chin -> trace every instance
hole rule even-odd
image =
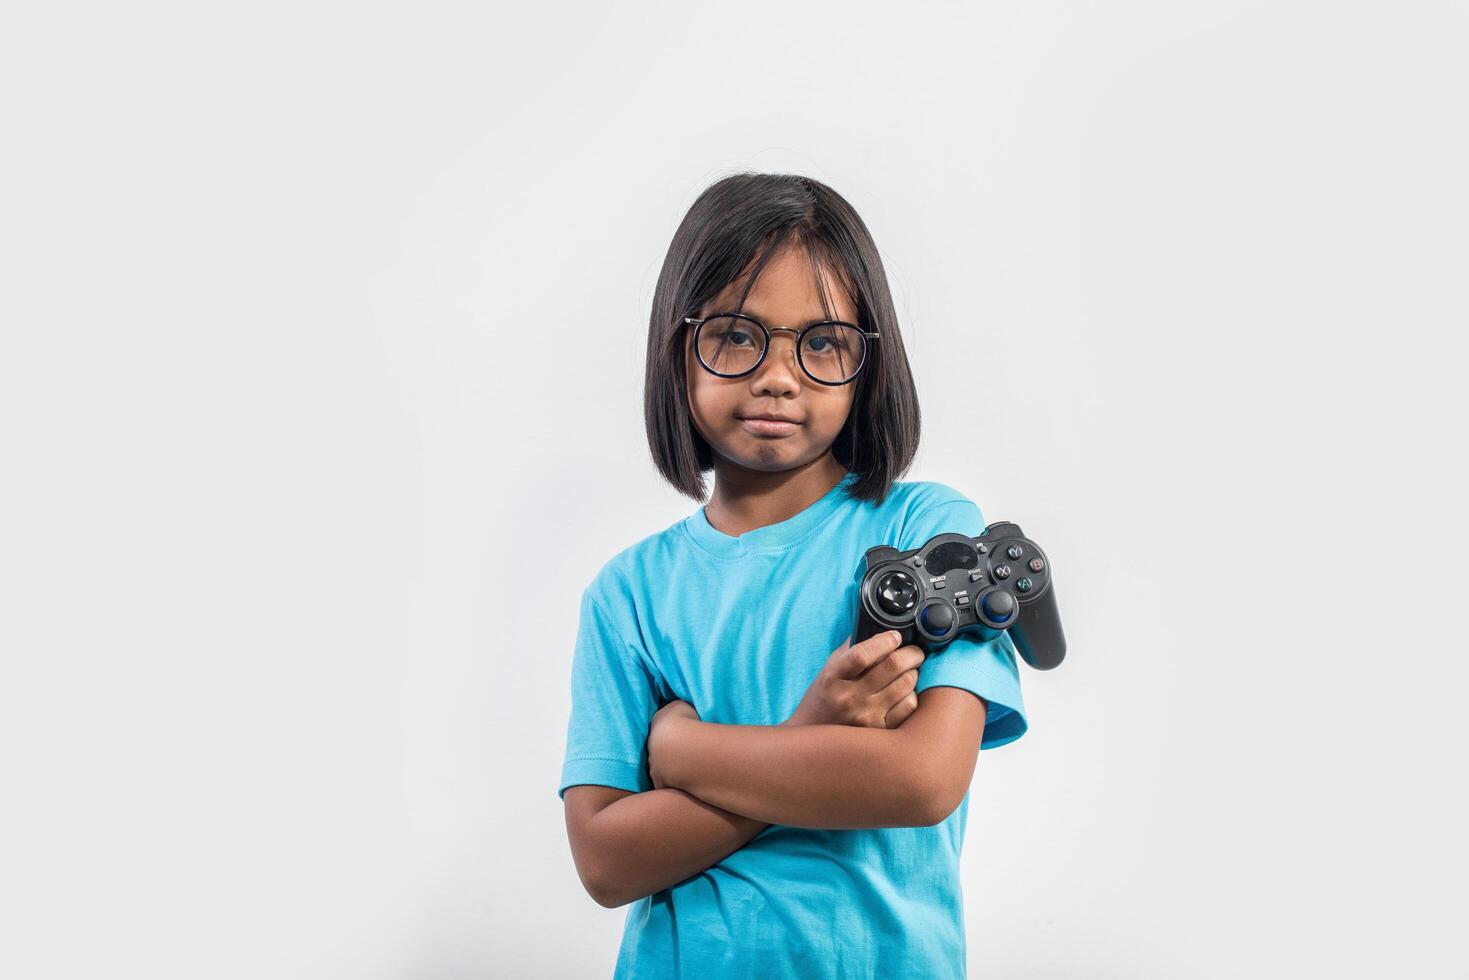
[[[761,472],[779,472],[795,468],[808,460],[810,454],[804,451],[809,447],[790,446],[785,440],[754,440],[752,444],[741,446],[737,451],[721,450],[721,454],[737,465],[749,470]]]

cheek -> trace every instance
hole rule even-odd
[[[819,413],[822,428],[834,431],[839,430],[844,424],[852,408],[854,401],[852,394],[848,392],[828,395],[820,405]]]
[[[691,414],[700,425],[701,429],[719,425],[721,419],[733,411],[732,395],[729,386],[720,385],[707,376],[699,377],[704,373],[697,363],[693,363],[686,377],[685,389]]]

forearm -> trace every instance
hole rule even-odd
[[[677,788],[664,788],[628,795],[600,809],[588,823],[586,850],[594,859],[597,900],[607,908],[621,906],[685,880],[710,867],[746,844],[770,824],[724,810]]]
[[[928,765],[903,728],[885,729],[827,724],[788,726],[725,725],[677,718],[677,726],[655,754],[659,759],[661,780],[723,810],[766,822],[799,827],[833,829],[921,826],[940,820]]]

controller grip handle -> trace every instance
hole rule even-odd
[[[1055,584],[1053,580],[1042,596],[1034,600],[1021,603],[1018,618],[1009,630],[1013,642],[1027,664],[1038,670],[1052,670],[1064,660],[1066,644],[1057,607]]]
[[[849,645],[854,646],[882,632],[894,629],[902,635],[902,645],[912,644],[915,631],[911,625],[900,628],[883,626],[859,603],[859,612],[855,629]]]

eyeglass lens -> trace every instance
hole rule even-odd
[[[715,373],[726,375],[738,375],[753,369],[760,359],[766,341],[764,332],[751,321],[734,316],[714,316],[705,320],[698,330],[698,355],[704,366]],[[813,378],[828,383],[840,383],[852,379],[864,362],[866,338],[855,327],[833,323],[813,326],[802,335],[797,353],[798,361]]]

